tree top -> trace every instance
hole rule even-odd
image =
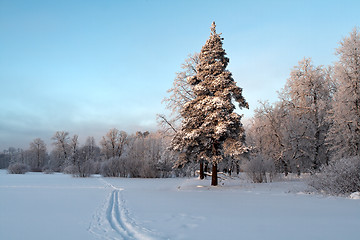
[[[215,34],[216,36],[216,26],[215,21],[213,21],[211,26],[211,30],[214,36]]]

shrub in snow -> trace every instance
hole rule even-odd
[[[158,177],[158,172],[155,165],[150,162],[145,162],[141,167],[139,173],[140,177],[145,178],[154,178]]]
[[[79,164],[78,164],[76,173],[73,175],[80,177],[88,177],[92,174],[93,174],[95,170],[93,161],[89,160]]]
[[[65,167],[63,171],[63,173],[68,174],[76,174],[77,170],[75,165],[70,165],[66,167]]]
[[[30,170],[28,169],[30,169],[28,165],[23,163],[15,163],[11,164],[8,168],[8,173],[13,174],[24,174]]]
[[[54,173],[53,169],[48,166],[44,166],[42,170],[42,172],[46,174],[50,174]]]
[[[122,174],[124,169],[123,169],[121,161],[119,157],[113,157],[115,158],[111,158],[103,163],[101,167],[101,175],[105,177],[118,177],[123,176]]]
[[[353,157],[351,158],[343,158],[332,162],[327,166],[323,166],[320,173],[314,175],[310,178],[309,185],[313,187],[317,190],[328,194],[335,195],[349,194],[351,193],[360,191],[360,157]]]
[[[63,172],[67,174],[72,174],[73,176],[80,177],[88,177],[92,174],[94,173],[94,166],[93,161],[89,160],[88,161],[82,162],[77,162],[76,165],[70,165],[65,168],[64,168]]]
[[[270,159],[260,154],[258,154],[250,157],[250,160],[245,162],[242,167],[246,174],[251,178],[254,183],[270,182],[272,181],[275,174],[275,167],[274,162]]]
[[[94,161],[92,162],[93,170],[93,174],[100,174],[101,172],[101,162],[99,161]]]

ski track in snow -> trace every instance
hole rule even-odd
[[[103,178],[98,179],[103,182],[106,186],[113,189],[109,195],[106,202],[101,209],[97,211],[93,217],[92,223],[90,224],[89,231],[94,234],[100,239],[115,240],[123,239],[124,240],[133,240],[137,239],[142,240],[163,239],[160,235],[138,225],[129,215],[128,209],[126,208],[124,199],[121,193],[124,189],[116,187],[104,180]]]

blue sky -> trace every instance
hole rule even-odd
[[[176,72],[181,70],[180,66],[189,53],[199,52],[209,36],[211,21],[216,21],[217,31],[223,33],[225,49],[230,59],[229,69],[243,92],[250,105],[250,110],[240,112],[250,118],[259,101],[268,99],[272,102],[276,100],[278,90],[283,87],[293,66],[304,57],[312,57],[315,65],[328,65],[337,60],[334,53],[339,41],[355,27],[360,25],[360,1],[188,1],[124,1],[118,0],[96,1],[88,0],[36,1],[0,0],[0,150],[13,146],[26,149],[33,139],[39,137],[49,144],[51,138],[56,131],[67,131],[84,139],[88,136],[94,136],[98,139],[113,127],[132,133],[138,130],[153,130],[157,129],[156,114],[165,112],[165,107],[161,102],[172,83]]]

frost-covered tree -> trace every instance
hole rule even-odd
[[[158,176],[157,169],[159,161],[160,163],[162,152],[164,151],[163,138],[160,133],[156,133],[142,132],[138,131],[136,135],[131,137],[131,139],[126,159],[126,168],[129,175],[133,177],[138,177],[153,178]]]
[[[290,145],[289,160],[294,162],[299,172],[301,167],[306,169],[310,168],[316,170],[324,163],[328,163],[328,151],[325,139],[329,126],[328,122],[326,121],[327,113],[330,107],[331,97],[331,85],[326,70],[321,66],[317,67],[313,65],[311,58],[301,60],[298,65],[294,67],[290,74],[290,76],[282,93],[287,109],[288,114],[287,119],[287,141]]]
[[[213,21],[210,37],[202,48],[199,57],[199,62],[196,75],[187,79],[191,85],[196,98],[187,102],[181,111],[181,115],[183,119],[181,128],[177,132],[172,141],[172,149],[182,152],[183,157],[178,161],[177,165],[183,165],[190,161],[196,161],[200,162],[205,161],[212,164],[212,185],[217,185],[217,164],[222,161],[225,154],[241,154],[244,150],[244,141],[245,137],[240,115],[234,112],[235,108],[232,99],[238,102],[240,109],[244,107],[248,108],[248,104],[242,95],[242,89],[236,85],[231,73],[226,68],[229,62],[222,44],[222,39],[216,31],[216,26]]]
[[[260,102],[260,106],[255,110],[255,114],[247,129],[247,144],[253,147],[252,154],[256,156],[260,156],[265,159],[271,159],[278,172],[284,172],[286,176],[289,171],[289,163],[286,157],[286,153],[288,148],[286,133],[287,112],[284,107],[284,102],[280,101],[272,105],[266,101],[264,102]]]
[[[87,160],[91,160],[95,161],[99,160],[100,156],[100,149],[97,145],[94,136],[93,138],[92,136],[87,138],[83,147],[82,148],[82,152],[84,152],[85,157]]]
[[[53,170],[60,170],[60,168],[64,168],[66,163],[67,164],[69,160],[70,150],[70,137],[68,132],[64,131],[57,131],[52,138],[53,142],[54,148],[51,155],[52,155],[51,162],[52,167],[56,169]]]
[[[338,62],[335,64],[334,75],[337,86],[337,90],[335,94],[330,119],[332,124],[327,139],[331,145],[333,154],[335,158],[358,156],[360,153],[360,38],[359,29],[355,28],[350,34],[351,35],[341,40],[339,48],[335,51],[339,58]]]
[[[84,145],[80,147],[77,147],[76,152],[75,150],[74,160],[72,168],[72,173],[80,177],[87,177],[91,175],[93,173],[99,172],[100,170],[100,163],[96,161],[100,159],[100,148],[96,145],[94,137],[88,137]]]
[[[111,128],[105,137],[104,135],[100,143],[102,148],[102,151],[105,155],[107,160],[108,159],[116,157],[121,157],[122,154],[125,146],[127,144],[128,138],[127,133],[123,131],[119,131],[118,129],[114,128],[112,130]]]
[[[180,127],[181,123],[183,119],[181,115],[181,109],[183,108],[184,104],[194,99],[195,95],[191,86],[188,81],[188,78],[196,75],[197,71],[197,66],[199,63],[199,53],[195,53],[188,56],[188,57],[181,66],[184,71],[177,72],[173,84],[172,88],[167,91],[170,95],[169,97],[165,97],[162,102],[166,104],[166,108],[171,111],[169,116],[162,114],[158,114],[157,117],[159,124],[164,132],[171,137],[173,137]],[[200,164],[200,179],[205,179],[203,164]],[[177,157],[176,155],[172,154],[173,157]]]
[[[135,134],[128,136],[127,144],[121,157],[112,157],[102,163],[101,172],[103,176],[114,177],[140,177],[145,178],[168,177],[175,173],[172,168],[174,164],[173,158],[169,152],[168,146],[169,136],[164,136],[162,132],[151,133],[147,131],[143,133],[139,131]]]
[[[35,138],[30,144],[30,148],[29,150],[31,154],[33,161],[31,161],[30,165],[33,169],[37,169],[37,170],[41,169],[44,165],[46,160],[47,155],[47,151],[45,142],[41,139],[39,138]]]
[[[325,143],[325,139],[329,126],[327,119],[327,113],[330,107],[332,92],[332,86],[330,76],[330,69],[326,69],[321,66],[317,67],[312,64],[311,59],[303,59],[298,65],[294,67],[284,89],[279,94],[279,101],[272,105],[266,102],[261,104],[261,106],[255,110],[255,114],[248,132],[249,139],[249,144],[254,146],[253,154],[260,155],[264,158],[273,160],[277,171],[284,172],[286,176],[289,171],[300,173],[304,171],[319,169],[321,165],[328,162],[328,147]]]
[[[78,135],[76,134],[71,138],[70,145],[70,149],[71,159],[69,163],[67,164],[73,164],[74,166],[79,157],[79,144]]]
[[[165,97],[162,102],[166,104],[166,108],[171,111],[171,115],[168,117],[163,114],[159,114],[158,117],[160,123],[165,130],[166,131],[170,129],[172,133],[175,133],[180,126],[182,119],[181,114],[181,110],[185,103],[194,99],[195,95],[190,84],[188,83],[187,79],[190,77],[195,76],[197,72],[196,68],[199,63],[199,53],[195,53],[189,56],[181,66],[184,71],[177,72],[173,84],[172,88],[167,91],[170,95],[169,97]]]
[[[10,163],[10,157],[7,153],[6,155],[6,150],[4,150],[3,153],[0,153],[0,169],[3,169],[8,167]]]

